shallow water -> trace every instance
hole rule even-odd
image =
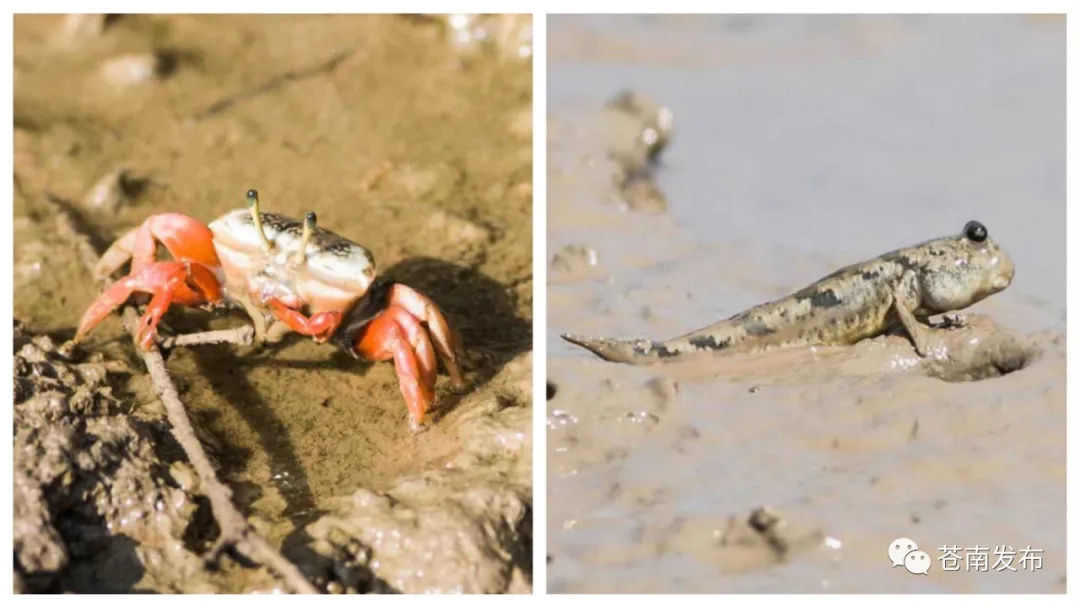
[[[627,17],[552,17],[549,21],[549,251],[578,261],[549,265],[549,377],[557,391],[549,406],[549,588],[553,591],[747,592],[838,591],[1056,592],[1064,590],[1064,328],[1064,20],[1048,17]],[[979,218],[1016,263],[1017,275],[1010,288],[970,308],[996,322],[991,332],[1029,339],[1042,354],[1018,372],[979,382],[947,383],[919,371],[907,341],[897,336],[878,338],[849,349],[815,349],[718,360],[699,369],[639,368],[602,362],[557,338],[559,333],[662,338],[681,334],[806,285],[839,267],[923,240],[957,232],[968,219]],[[651,175],[668,203],[665,213],[631,212],[613,184],[606,135],[596,128],[604,103],[626,88],[646,94],[674,111],[674,136]],[[765,504],[819,540],[773,564],[753,551],[736,555],[715,541],[731,516],[741,520]],[[1042,570],[1034,572],[942,572],[939,545],[1029,545],[1046,550]],[[935,559],[927,578],[892,569],[884,552],[891,539],[910,536]],[[591,248],[593,256],[572,253],[568,246]]]

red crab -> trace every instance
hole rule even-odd
[[[158,322],[173,302],[188,306],[233,303],[243,307],[253,321],[258,341],[276,341],[290,330],[312,337],[318,342],[333,341],[355,357],[376,361],[392,359],[414,431],[420,429],[433,402],[437,350],[456,389],[464,386],[458,363],[461,346],[437,305],[425,295],[405,285],[377,280],[373,255],[362,246],[316,225],[316,214],[310,211],[303,222],[277,214],[259,212],[257,191],[247,191],[248,208],[232,210],[206,225],[182,213],[155,214],[111,245],[94,268],[98,278],[107,277],[130,260],[130,273],[110,286],[91,304],[80,321],[76,335],[77,341],[137,291],[153,295],[140,323],[137,338],[146,349],[153,345]],[[158,242],[171,254],[172,260],[156,260]]]

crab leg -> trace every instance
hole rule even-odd
[[[127,233],[111,245],[95,266],[94,273],[98,279],[107,277],[131,259],[131,274],[135,274],[144,267],[154,262],[158,242],[162,243],[176,261],[188,260],[216,269],[220,264],[213,242],[213,234],[206,225],[191,217],[178,213],[165,213],[150,216],[137,228]]]
[[[316,341],[324,341],[331,336],[340,324],[342,319],[342,314],[338,311],[328,311],[315,314],[309,317],[297,310],[290,308],[280,300],[275,298],[267,302],[276,318],[284,323],[294,331],[303,335],[314,337]]]
[[[138,272],[120,279],[99,296],[82,317],[76,333],[75,340],[79,340],[103,319],[122,304],[135,292],[145,292],[154,294],[151,301],[141,320],[137,338],[144,348],[148,347],[152,341],[158,322],[170,304],[175,292],[179,292],[179,299],[189,299],[196,294],[184,284],[187,266],[184,262],[167,261],[150,264]]]
[[[459,390],[464,384],[458,363],[459,344],[438,306],[427,296],[403,284],[397,283],[391,287],[387,302],[390,307],[396,306],[404,309],[417,319],[427,325],[434,343],[445,365],[454,387]]]
[[[434,388],[436,369],[435,352],[427,332],[416,317],[404,308],[392,306],[382,312],[365,328],[355,344],[355,353],[370,360],[381,361],[393,358],[401,392],[410,413],[410,422],[414,431],[419,429],[425,420],[427,413],[434,401]]]

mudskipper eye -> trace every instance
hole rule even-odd
[[[973,242],[981,242],[985,241],[988,235],[986,227],[978,221],[972,220],[965,225],[963,231],[964,235]]]

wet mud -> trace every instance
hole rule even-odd
[[[549,20],[548,475],[548,585],[552,592],[1060,592],[1065,590],[1065,381],[1063,20],[1020,17],[623,17],[553,17]],[[966,310],[962,324],[936,317],[930,356],[921,359],[902,330],[844,347],[803,347],[638,366],[606,362],[558,338],[561,333],[658,339],[680,335],[788,293],[850,263],[948,233],[976,217],[1017,264],[1012,286]],[[1038,570],[945,572],[939,558],[945,545],[1043,549]],[[664,148],[652,155],[640,142],[651,140],[649,112],[619,115],[620,130],[607,118],[628,92],[670,112]],[[886,548],[898,537],[911,538],[934,559],[926,576],[891,567]],[[626,201],[626,176],[644,174],[667,204],[637,207]],[[1021,73],[1027,85],[1017,98],[993,93]],[[1008,42],[1008,51],[987,47],[988,32]]]
[[[153,212],[179,211],[207,221],[242,205],[247,188],[258,187],[265,210],[298,217],[314,209],[321,225],[362,244],[374,254],[380,273],[429,294],[442,308],[465,344],[467,389],[456,393],[440,374],[434,425],[424,433],[411,434],[392,364],[359,362],[334,347],[293,336],[267,347],[204,346],[167,351],[167,364],[199,435],[243,514],[325,592],[528,592],[531,587],[531,44],[528,18],[498,17],[461,19],[345,16],[140,16],[100,18],[20,16],[15,19],[14,267],[16,336],[16,587],[23,592],[270,592],[284,586],[264,569],[225,557],[213,568],[202,562],[218,531],[203,498],[118,318],[107,319],[75,350],[52,351],[71,337],[82,313],[98,292],[73,243],[56,229],[56,207],[71,213],[98,251]],[[246,316],[173,309],[163,320],[163,334],[241,326]]]

